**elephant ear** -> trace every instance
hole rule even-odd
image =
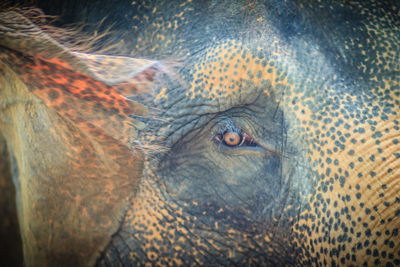
[[[41,99],[49,107],[54,109],[61,115],[70,120],[80,129],[89,135],[97,137],[103,135],[111,137],[129,146],[129,142],[137,137],[137,130],[143,129],[143,123],[128,116],[144,116],[147,112],[146,107],[137,102],[130,100],[126,97],[148,89],[151,85],[154,76],[157,71],[157,65],[155,61],[118,56],[112,56],[75,52],[58,43],[29,20],[16,12],[11,11],[0,13],[0,44],[3,50],[0,54],[1,59],[15,71],[31,92]]]
[[[61,44],[19,12],[8,11],[0,14],[0,122],[7,121],[9,127],[0,128],[4,133],[10,150],[16,159],[20,175],[16,181],[18,215],[24,250],[24,260],[32,266],[80,266],[93,265],[118,229],[127,207],[134,196],[142,177],[143,165],[143,154],[140,150],[132,151],[131,141],[137,137],[138,130],[144,127],[143,123],[130,117],[146,116],[146,106],[125,97],[146,91],[151,86],[154,75],[158,72],[158,64],[154,61],[124,57],[93,54],[78,52]]]

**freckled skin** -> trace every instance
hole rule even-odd
[[[33,210],[39,215],[32,233],[27,230],[32,216],[26,207],[20,225],[27,265],[49,264],[113,266],[151,264],[155,265],[298,266],[400,266],[400,182],[400,74],[400,46],[399,5],[395,3],[367,1],[291,2],[271,1],[199,2],[135,1],[112,5],[114,11],[104,23],[117,22],[109,39],[119,42],[120,57],[73,53],[68,48],[65,57],[55,53],[43,57],[41,48],[22,51],[15,48],[25,46],[15,37],[7,37],[0,59],[7,78],[25,90],[19,94],[3,89],[2,95],[27,102],[43,101],[40,107],[50,114],[50,118],[18,108],[26,117],[18,118],[9,106],[0,110],[15,123],[1,128],[10,150],[16,153],[19,169],[25,161],[45,170],[35,184],[46,184],[50,189],[49,202],[79,208],[73,215],[82,218],[83,223],[62,219],[61,214],[43,214],[44,205]],[[52,144],[59,144],[62,151],[67,151],[66,159],[56,153],[51,164],[20,152],[20,147],[13,136],[21,136],[25,126],[15,121],[31,119],[32,129],[39,125]],[[60,178],[69,168],[76,178],[95,177],[104,182],[86,188],[106,191],[104,196],[97,198],[85,193],[85,188],[70,198],[81,182],[69,181],[68,188],[46,181],[46,172]],[[80,1],[81,8],[72,9],[65,21],[81,18],[98,22],[104,17],[107,3],[97,2],[85,9],[86,2]],[[71,242],[70,246],[59,246],[53,241],[48,251],[41,249],[48,237],[42,233],[48,218],[55,220],[55,232],[61,233],[59,239]],[[33,138],[44,151],[53,151],[32,130],[26,138]],[[49,196],[38,189],[21,200],[24,204],[34,197]],[[255,139],[236,148],[238,134]],[[100,233],[99,240],[86,230],[95,226],[94,221],[102,224],[92,232]],[[57,3],[50,9],[43,1],[42,6],[50,12],[57,11]],[[52,125],[62,129],[60,136],[50,130]],[[132,142],[142,144],[142,152],[137,146],[131,151]],[[23,191],[27,186],[27,179],[20,178]],[[136,103],[121,97],[131,94]],[[134,115],[133,127],[129,126],[129,115]],[[52,172],[52,164],[59,166],[58,172]],[[143,83],[152,90],[140,90]],[[85,100],[88,104],[70,108]],[[143,105],[150,111],[146,117]]]

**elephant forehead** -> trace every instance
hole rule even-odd
[[[271,92],[271,88],[276,88],[280,86],[291,86],[287,73],[276,59],[279,52],[267,53],[263,47],[259,46],[253,48],[247,47],[239,41],[231,40],[226,41],[208,49],[190,71],[191,80],[189,84],[189,89],[186,94],[188,98],[192,99],[199,97],[203,99],[212,100],[222,97],[248,99],[254,99],[246,96],[250,95],[257,95],[263,91],[268,97]],[[272,42],[271,46],[275,46]]]

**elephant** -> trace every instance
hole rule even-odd
[[[1,160],[0,189],[15,193],[1,194],[2,212],[9,220],[0,227],[7,241],[14,235],[13,252],[23,254],[23,264],[30,266],[319,266],[399,266],[400,260],[400,3],[387,1],[304,0],[196,1],[48,1],[42,0],[34,8],[6,7],[0,14],[0,136]],[[59,21],[52,21],[45,13],[59,15]]]

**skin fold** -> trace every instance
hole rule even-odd
[[[152,265],[191,266],[396,266],[400,264],[400,129],[400,47],[399,4],[387,1],[270,1],[121,1],[113,3],[100,1],[38,2],[44,13],[61,16],[51,27],[40,9],[5,9],[0,14],[0,155],[1,161],[0,189],[6,191],[13,183],[15,194],[1,195],[2,213],[10,219],[0,225],[3,237],[12,226],[14,230],[2,240],[21,237],[22,245],[13,243],[15,256],[23,250],[24,264],[28,266],[121,266]],[[85,25],[77,30],[66,27],[73,22]],[[5,253],[4,262],[14,260]]]

